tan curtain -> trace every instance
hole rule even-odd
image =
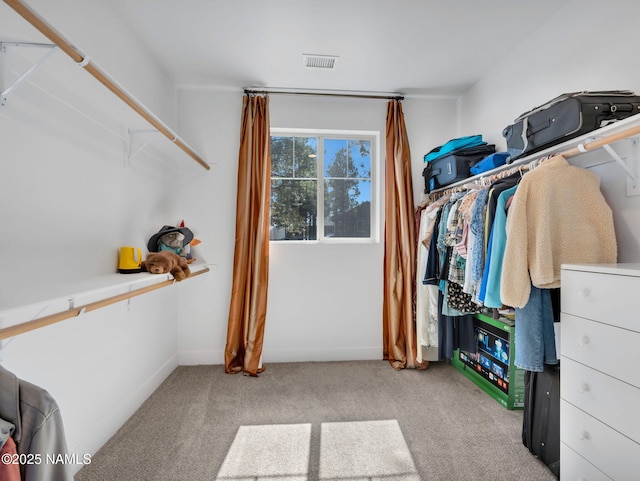
[[[267,304],[269,253],[269,226],[270,180],[271,176],[269,102],[267,97],[244,95],[239,156],[236,213],[236,230],[232,290],[228,321],[227,340],[225,350],[225,372],[230,373],[243,372],[247,375],[256,376],[262,371],[261,360]]]
[[[397,100],[390,100],[387,112],[385,176],[385,238],[384,273],[383,318],[383,342],[384,356],[395,369],[412,368],[426,369],[428,362],[417,363],[416,355],[415,301],[414,303],[416,257],[413,191],[412,186],[410,147],[405,125],[401,102]]]

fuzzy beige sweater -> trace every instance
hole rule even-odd
[[[524,307],[528,302],[531,284],[539,288],[554,288],[560,286],[560,264],[612,263],[617,261],[617,247],[612,212],[600,191],[600,178],[593,172],[570,165],[564,157],[557,155],[545,161],[535,169],[524,176],[515,194],[508,212],[506,229],[507,235],[501,281],[501,299],[504,304],[514,307]]]

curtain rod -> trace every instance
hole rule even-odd
[[[179,148],[207,170],[211,168],[208,163],[178,137],[179,136],[166,126],[149,111],[135,100],[103,72],[86,56],[73,46],[57,31],[20,0],[3,0],[8,5],[45,36],[50,40],[101,83],[134,110]]]
[[[244,93],[249,95],[254,94],[262,95],[273,94],[295,95],[318,96],[345,97],[354,98],[375,99],[398,100],[404,100],[404,95],[394,94],[395,95],[387,94],[377,94],[364,92],[360,93],[326,92],[303,91],[289,90],[276,90],[253,88],[245,88]]]

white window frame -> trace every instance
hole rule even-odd
[[[380,160],[380,131],[317,129],[287,128],[279,128],[271,127],[269,136],[285,136],[318,137],[317,192],[317,240],[270,240],[270,242],[277,243],[281,245],[296,244],[367,244],[380,242],[380,211],[381,207],[380,190],[381,177]],[[324,153],[322,147],[323,138],[346,139],[356,139],[371,138],[371,175],[370,237],[324,237]]]

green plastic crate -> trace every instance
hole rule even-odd
[[[498,402],[508,409],[522,409],[524,405],[525,392],[524,379],[524,370],[516,367],[514,363],[515,355],[514,328],[511,321],[504,319],[495,320],[485,314],[476,314],[474,321],[474,327],[478,349],[477,353],[470,353],[458,350],[455,351],[451,364]]]

